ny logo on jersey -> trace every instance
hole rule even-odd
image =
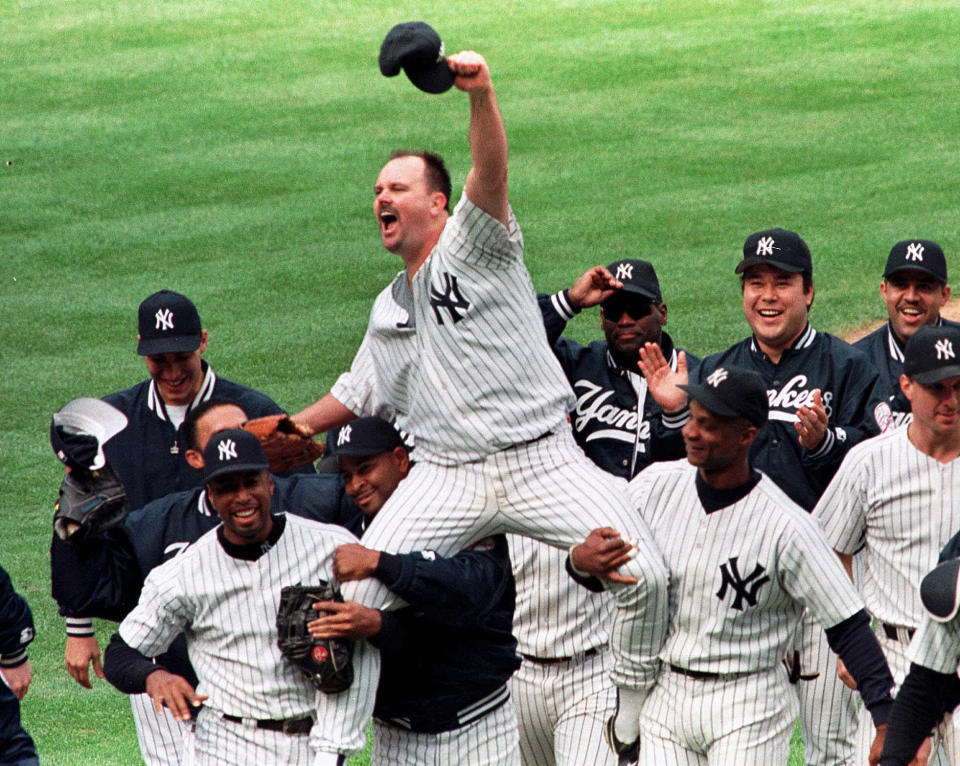
[[[909,261],[922,262],[923,260],[923,253],[924,249],[922,243],[915,242],[908,244],[905,256],[905,259]]]
[[[345,425],[340,431],[337,438],[337,446],[339,447],[350,442],[351,438],[351,425]]]
[[[728,377],[728,372],[725,368],[719,367],[706,378],[706,382],[710,385],[716,388]]]
[[[172,311],[168,308],[164,309],[159,309],[155,315],[156,322],[155,329],[162,330],[168,330],[174,328]]]
[[[774,240],[771,236],[766,236],[759,239],[757,244],[756,255],[761,256],[769,256],[773,254]]]
[[[936,342],[935,347],[938,361],[952,358],[955,358],[955,354],[951,341],[947,339],[941,339]]]
[[[633,264],[623,263],[618,265],[615,277],[619,282],[625,279],[629,280],[633,280]]]
[[[218,459],[221,461],[226,461],[237,457],[236,444],[232,439],[227,439],[218,444]]]
[[[441,308],[447,308],[454,324],[464,318],[460,311],[467,311],[471,305],[462,295],[459,290],[456,276],[443,272],[444,288],[443,292],[431,284],[430,295],[430,303],[433,308],[438,324],[443,325],[443,317],[441,313]]]
[[[744,579],[740,575],[737,562],[738,557],[732,557],[725,563],[720,565],[722,580],[721,586],[716,595],[722,601],[725,597],[729,585],[736,594],[731,608],[740,611],[744,610],[743,601],[747,601],[748,606],[755,606],[757,602],[757,594],[761,586],[770,580],[769,576],[761,576],[766,569],[758,562],[752,573]]]

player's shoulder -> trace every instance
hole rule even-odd
[[[653,495],[658,494],[661,487],[681,481],[688,481],[693,482],[697,469],[688,462],[685,457],[677,460],[653,462],[647,466],[628,482],[627,487],[628,493],[635,505],[639,506],[647,503]]]
[[[358,538],[342,526],[326,522],[322,522],[289,513],[285,513],[287,526],[302,536],[327,542],[334,546],[342,544],[358,542]]]
[[[700,360],[699,369],[704,375],[720,366],[731,364],[737,366],[752,368],[752,357],[751,353],[752,337],[747,337],[723,350],[707,355]]]
[[[811,522],[811,515],[787,495],[776,482],[761,471],[761,478],[750,494],[764,506],[764,514],[776,519],[782,519],[788,526],[800,524],[804,526]]]
[[[828,332],[817,330],[810,348],[815,353],[836,363],[840,363],[846,366],[861,368],[867,368],[877,374],[877,369],[874,363],[863,349],[857,348],[841,338]]]
[[[252,387],[229,380],[217,375],[212,395],[219,398],[224,398],[234,402],[244,410],[248,418],[254,418],[269,415],[283,413],[282,409],[271,397]]]
[[[886,353],[886,345],[888,324],[884,323],[866,335],[854,342],[852,346],[864,353],[870,358],[874,358],[880,352]]]
[[[118,409],[129,417],[136,411],[139,406],[146,406],[146,402],[149,394],[151,379],[146,379],[128,388],[103,396],[102,400]]]

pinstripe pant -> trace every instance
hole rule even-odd
[[[308,735],[288,735],[278,732],[249,727],[243,724],[223,720],[219,712],[203,707],[197,718],[194,731],[185,737],[184,766],[282,766],[311,766],[312,755]]]
[[[512,701],[508,699],[505,703],[477,720],[452,731],[431,734],[408,731],[373,720],[374,737],[370,760],[371,766],[450,766],[454,764],[465,766],[520,766],[516,714]]]
[[[800,680],[794,687],[800,706],[800,720],[804,743],[804,761],[807,766],[850,766],[854,764],[857,734],[857,693],[845,686],[837,676],[836,665],[837,656],[829,647],[824,630],[806,609],[798,630],[801,672],[805,675],[817,673],[817,678],[810,680]]]
[[[797,712],[797,704],[785,672],[779,664],[772,669],[718,679],[694,679],[665,668],[658,682],[645,701],[640,713],[640,766],[779,766],[787,762],[790,741]]]
[[[478,539],[504,531],[525,535],[562,548],[582,541],[595,527],[609,526],[636,539],[637,556],[620,570],[639,579],[635,585],[611,585],[617,607],[611,632],[614,663],[611,675],[617,686],[645,688],[654,682],[659,665],[657,654],[664,640],[668,619],[667,568],[650,532],[638,513],[630,508],[625,482],[600,470],[583,455],[568,428],[535,441],[495,453],[480,461],[448,467],[420,459],[383,507],[363,536],[365,547],[392,552],[431,549],[442,555],[452,555]],[[380,609],[398,601],[381,583],[372,578],[343,584],[344,597]]]
[[[189,725],[176,720],[170,710],[164,707],[162,715],[157,713],[148,694],[132,694],[130,700],[134,722],[141,754],[146,766],[179,766],[182,762],[184,736],[189,732]]]
[[[934,731],[934,745],[928,765],[935,766],[960,766],[960,718],[948,714]],[[908,640],[896,640],[887,637],[882,629],[877,629],[877,638],[885,656],[896,685],[895,691],[899,689],[909,670],[910,664],[907,652],[909,644]],[[859,718],[856,764],[866,763],[870,746],[876,733],[871,716],[865,708],[861,707]]]
[[[509,682],[517,708],[520,737],[520,751],[523,766],[615,766],[616,758],[604,740],[603,729],[605,721],[615,711],[616,693],[608,678],[609,652],[603,651],[594,656],[561,664],[545,665],[525,661]]]

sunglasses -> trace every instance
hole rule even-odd
[[[651,299],[635,296],[614,295],[603,301],[601,305],[604,313],[604,318],[610,321],[618,321],[624,312],[634,319],[640,319],[650,314],[653,304]]]

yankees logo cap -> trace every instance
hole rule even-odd
[[[453,85],[454,77],[447,64],[444,46],[438,34],[431,26],[421,21],[396,24],[387,34],[382,43],[378,60],[381,73],[387,77],[394,77],[403,69],[412,83],[418,88],[428,93],[438,94],[449,90]]]
[[[929,385],[951,377],[960,376],[960,334],[960,327],[944,325],[928,325],[920,328],[910,337],[904,349],[904,374],[914,381],[923,385]]]
[[[623,287],[618,294],[636,294],[655,301],[661,301],[661,293],[658,279],[652,264],[647,261],[638,259],[621,259],[610,264],[607,268],[614,278],[623,283]]]
[[[202,328],[198,312],[192,301],[183,295],[169,290],[162,290],[149,296],[140,304],[138,314],[138,327],[139,339],[137,351],[141,356],[194,351],[201,345],[202,335]]]
[[[393,451],[397,447],[408,449],[401,434],[393,424],[379,417],[369,416],[354,419],[341,427],[329,431],[327,437],[327,447],[324,457],[317,465],[317,470],[323,472],[336,472],[338,468],[338,457],[342,455],[367,456]]]
[[[721,416],[745,418],[753,425],[759,428],[767,422],[769,410],[769,403],[765,384],[762,378],[754,372],[731,366],[717,368],[706,377],[702,383],[679,385],[693,399],[713,413]]]
[[[882,277],[886,278],[897,272],[908,270],[924,272],[934,277],[942,284],[946,284],[948,280],[946,263],[943,251],[939,244],[930,240],[915,239],[899,241],[890,249]]]
[[[108,403],[96,398],[82,397],[69,402],[53,415],[50,430],[51,446],[59,460],[74,470],[97,470],[103,468],[106,462],[102,446],[127,426],[128,420],[124,414]]]
[[[260,470],[269,468],[269,462],[257,437],[250,432],[242,429],[228,429],[214,434],[210,439],[203,451],[204,465],[204,474],[203,479],[205,483],[218,476],[231,473]]]
[[[746,240],[743,247],[743,259],[734,271],[739,275],[752,266],[762,264],[766,264],[789,273],[812,273],[812,262],[809,250],[803,239],[795,232],[779,228],[774,228],[752,233]]]

